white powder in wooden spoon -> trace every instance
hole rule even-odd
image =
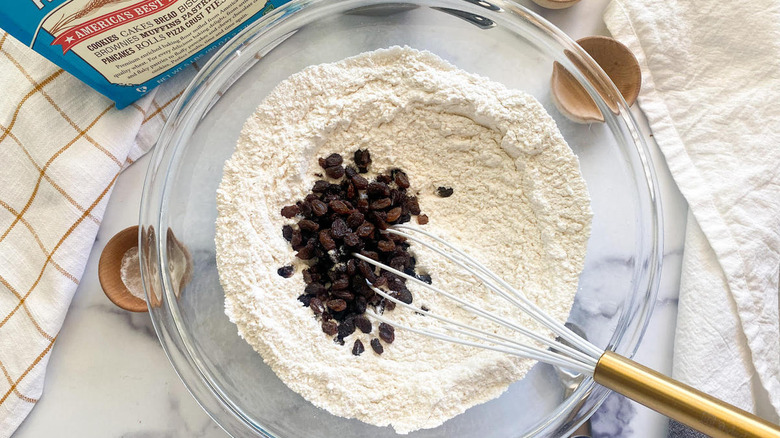
[[[304,267],[281,234],[282,225],[295,222],[280,215],[281,208],[303,198],[318,178],[317,159],[336,152],[350,158],[357,148],[369,148],[377,173],[397,167],[406,171],[429,223],[424,227],[468,251],[560,321],[567,319],[583,265],[591,218],[588,193],[576,159],[548,114],[532,96],[457,69],[431,53],[397,47],[363,54],[340,62],[310,67],[284,81],[265,99],[245,125],[232,158],[226,164],[218,195],[217,263],[226,298],[226,312],[242,336],[286,384],[310,402],[335,414],[381,426],[390,425],[399,433],[435,427],[472,406],[499,396],[511,383],[523,377],[535,362],[484,350],[459,346],[397,330],[395,339],[380,356],[369,349],[358,357],[350,352],[355,338],[367,345],[377,335],[355,331],[341,347],[324,334],[312,311],[295,299],[305,288],[300,272]],[[538,325],[435,254],[412,245],[420,272],[430,273],[434,285],[542,332]],[[470,318],[457,305],[409,282],[415,304],[452,318]],[[384,315],[413,326],[436,324],[432,319],[398,308]],[[296,266],[292,278],[283,278],[275,271],[286,264]],[[452,187],[455,193],[446,199],[435,195],[438,186]]]

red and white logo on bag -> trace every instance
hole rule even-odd
[[[176,3],[177,0],[144,0],[116,11],[99,16],[88,21],[84,22],[64,31],[55,38],[51,45],[60,45],[63,50],[63,54],[67,52],[76,45],[86,40],[117,27],[159,12]]]

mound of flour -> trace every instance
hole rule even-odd
[[[322,331],[314,315],[297,300],[305,285],[300,273],[306,263],[296,259],[280,228],[291,221],[280,216],[280,209],[305,196],[321,171],[316,158],[336,152],[350,158],[357,148],[369,148],[377,172],[397,167],[405,170],[429,222],[424,228],[444,237],[475,256],[561,321],[566,319],[576,291],[590,229],[591,212],[587,190],[576,159],[546,111],[532,96],[457,69],[431,53],[397,47],[362,54],[339,62],[310,67],[280,83],[244,124],[234,155],[226,164],[218,194],[217,263],[226,298],[226,313],[237,326],[239,335],[252,345],[283,382],[313,404],[339,416],[354,418],[379,426],[391,425],[399,433],[435,427],[470,407],[496,397],[528,372],[534,362],[434,340],[400,330],[381,356],[370,350],[353,357],[350,346],[359,338],[367,346],[377,330],[370,335],[357,331],[345,339],[346,347],[333,342]],[[429,272],[435,285],[538,330],[537,325],[437,256],[413,245],[419,272]],[[442,315],[472,319],[450,301],[409,283],[416,304]],[[436,325],[434,320],[399,308],[385,315],[417,327]],[[294,264],[296,273],[289,279],[277,275],[277,267]],[[437,186],[453,187],[455,193],[446,199],[435,195]]]

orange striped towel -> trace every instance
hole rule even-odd
[[[30,411],[42,393],[48,358],[84,269],[113,185],[122,170],[151,148],[172,106],[193,74],[192,68],[124,110],[117,110],[113,103],[0,30],[0,437],[9,437]]]

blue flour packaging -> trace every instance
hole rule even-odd
[[[114,101],[118,108],[123,108],[230,38],[247,25],[289,0],[5,0],[0,8],[0,27],[11,35]]]

